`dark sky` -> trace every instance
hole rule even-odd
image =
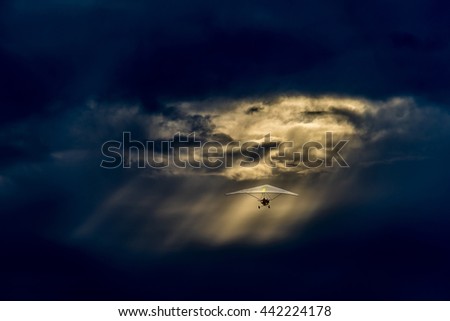
[[[2,1],[0,7],[0,238],[1,245],[0,298],[4,300],[336,300],[450,300],[450,219],[448,158],[450,154],[450,5],[443,1],[225,1],[105,1],[84,0]],[[100,169],[102,143],[122,137],[123,130],[131,132],[134,139],[161,140],[177,133],[197,132],[203,140],[257,139],[259,134],[272,132],[277,139],[320,138],[325,131],[336,131],[339,138],[350,140],[345,154],[351,167],[301,171],[253,169],[204,170]],[[297,192],[301,197],[275,200],[271,209],[258,212],[254,201],[243,198],[225,198],[224,193],[267,183]]]

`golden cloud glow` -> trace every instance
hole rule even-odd
[[[119,187],[77,231],[77,235],[85,236],[93,233],[108,221],[123,221],[124,230],[134,230],[126,236],[128,246],[140,249],[170,249],[193,243],[215,246],[237,242],[260,244],[282,239],[301,231],[301,226],[320,210],[339,202],[340,196],[352,189],[352,179],[359,172],[352,167],[362,168],[390,159],[380,153],[380,148],[387,139],[406,139],[421,125],[421,117],[424,113],[433,114],[436,119],[448,118],[432,108],[418,108],[411,98],[395,98],[385,101],[373,101],[359,98],[335,97],[281,96],[268,101],[253,99],[226,100],[222,99],[173,103],[167,104],[179,114],[169,116],[165,113],[147,115],[141,118],[150,138],[157,139],[168,139],[178,132],[190,133],[198,126],[207,140],[221,135],[237,141],[250,141],[261,142],[264,136],[270,132],[272,140],[300,142],[317,141],[324,144],[325,132],[333,132],[336,139],[350,140],[343,154],[348,161],[351,169],[336,167],[326,168],[287,167],[278,165],[272,168],[262,164],[251,168],[233,167],[210,172],[190,169],[171,168],[154,172],[143,171],[126,185]],[[299,197],[281,197],[273,202],[272,209],[257,210],[257,201],[247,196],[225,197],[223,193],[260,184],[264,182],[297,192]],[[399,161],[412,157],[399,151],[391,158]],[[322,150],[315,156],[321,156]]]

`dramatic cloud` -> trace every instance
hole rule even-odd
[[[71,108],[72,102],[81,103],[90,97],[104,100],[141,102],[144,108],[151,110],[159,109],[159,100],[172,99],[192,100],[218,96],[264,96],[269,93],[282,94],[290,91],[321,95],[327,93],[385,99],[396,96],[426,97],[429,101],[448,102],[446,93],[450,79],[448,34],[449,22],[444,4],[429,1],[403,2],[382,2],[362,4],[350,0],[337,4],[332,1],[320,1],[314,4],[298,2],[285,4],[268,1],[254,1],[244,4],[240,1],[232,1],[222,4],[194,1],[188,5],[181,1],[167,1],[163,4],[145,1],[136,1],[131,5],[125,1],[41,1],[37,4],[22,0],[2,2],[0,61],[2,71],[0,101],[5,108],[1,122],[16,119],[37,113],[51,113],[58,109]]]
[[[448,214],[450,120],[449,115],[450,57],[448,3],[431,1],[361,2],[351,0],[306,2],[242,1],[213,2],[94,0],[38,1],[0,0],[0,126],[0,240],[5,246],[2,279],[4,299],[104,299],[116,295],[114,299],[211,299],[201,294],[216,294],[213,298],[236,299],[236,283],[249,285],[238,290],[242,299],[385,299],[388,292],[395,298],[448,299],[450,260],[441,254],[449,252]],[[124,132],[129,132],[132,140],[162,142],[179,133],[186,136],[194,132],[201,143],[216,141],[224,145],[247,141],[260,150],[270,145],[264,140],[267,134],[277,143],[294,141],[296,153],[305,142],[312,141],[325,145],[326,132],[332,132],[335,141],[348,141],[341,152],[349,167],[306,166],[301,162],[284,162],[278,151],[272,151],[273,165],[235,166],[246,158],[227,148],[224,155],[233,157],[232,167],[203,168],[136,168],[144,155],[125,152],[122,159],[131,162],[131,168],[101,169],[102,144],[109,140],[122,141]],[[267,183],[297,192],[299,198],[279,197],[270,210],[258,211],[252,198],[223,196],[226,192]],[[313,158],[325,156],[329,148],[311,150]],[[197,150],[194,158],[205,161],[207,155]],[[155,152],[165,160],[164,147],[158,147]],[[148,296],[150,287],[159,295]],[[177,287],[178,298],[169,289]]]
[[[296,96],[280,96],[269,100],[239,99],[212,99],[197,101],[169,103],[159,112],[149,114],[139,106],[115,105],[91,102],[51,120],[44,122],[33,119],[20,126],[15,125],[4,131],[21,155],[27,155],[35,144],[35,137],[46,138],[42,143],[44,147],[36,151],[41,154],[31,165],[29,158],[10,166],[2,177],[2,185],[18,184],[25,179],[38,185],[44,173],[48,173],[58,186],[65,188],[73,184],[76,176],[76,186],[65,191],[77,206],[65,213],[80,223],[65,226],[62,230],[81,241],[91,240],[97,246],[111,246],[139,251],[169,250],[191,244],[220,245],[231,243],[262,244],[283,239],[296,234],[311,217],[339,203],[353,202],[345,190],[357,190],[359,197],[370,198],[371,188],[361,185],[360,178],[373,166],[395,162],[428,161],[441,157],[436,135],[448,134],[449,115],[441,109],[426,105],[420,106],[411,98],[393,98],[382,102],[359,98],[326,96],[320,97]],[[100,151],[102,143],[111,139],[122,140],[122,131],[129,131],[134,139],[156,141],[171,139],[176,132],[186,135],[196,132],[203,143],[225,136],[226,141],[264,143],[264,136],[270,133],[272,141],[281,142],[291,141],[298,146],[309,141],[316,141],[325,146],[325,132],[332,132],[335,140],[348,140],[341,153],[350,167],[340,167],[335,161],[331,167],[310,168],[301,163],[294,166],[277,161],[277,153],[272,154],[275,163],[260,162],[258,166],[248,167],[239,166],[240,157],[236,157],[232,166],[215,169],[201,168],[180,168],[169,162],[168,168],[154,169],[150,168],[138,169],[135,161],[129,169],[104,169],[99,166],[104,157]],[[274,202],[271,212],[257,210],[255,199],[240,197],[226,198],[223,193],[263,183],[277,185],[300,194],[299,198],[283,197]],[[247,113],[253,106],[259,106],[257,113]],[[316,150],[314,157],[323,157],[323,150]],[[91,189],[99,192],[84,200]],[[84,192],[78,188],[80,184],[89,188]],[[201,161],[204,155],[196,153],[196,157]],[[102,234],[102,242],[94,241]]]

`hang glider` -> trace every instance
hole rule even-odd
[[[245,194],[256,198],[261,205],[270,208],[270,202],[276,198],[281,195],[285,195],[298,196],[298,194],[288,191],[271,185],[263,185],[247,189],[240,190],[235,192],[227,193],[226,196],[240,194]],[[258,205],[258,209],[261,207]]]

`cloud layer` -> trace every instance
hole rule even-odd
[[[448,3],[432,1],[382,1],[366,3],[351,0],[306,2],[230,1],[215,4],[205,1],[185,1],[60,0],[10,0],[0,1],[0,207],[0,238],[4,263],[0,269],[1,299],[160,299],[318,299],[450,299],[449,260],[448,212],[450,123],[448,114],[450,77]],[[266,167],[202,169],[102,169],[100,147],[107,140],[121,140],[123,131],[131,132],[133,140],[166,140],[178,132],[195,132],[202,141],[260,141],[269,131],[275,141],[323,141],[325,131],[333,131],[338,139],[350,140],[342,152],[350,168]],[[254,199],[224,197],[225,192],[267,183],[300,193],[300,198],[278,198],[270,211],[257,211]]]
[[[35,113],[51,113],[59,109],[71,108],[70,103],[81,103],[90,97],[104,100],[141,102],[146,109],[157,110],[162,99],[192,100],[220,96],[256,97],[273,93],[282,94],[290,91],[321,95],[326,93],[382,99],[397,96],[409,96],[424,97],[431,101],[448,102],[446,92],[449,84],[448,37],[449,24],[444,4],[430,1],[361,4],[354,1],[344,1],[338,5],[331,1],[321,1],[314,4],[300,3],[280,4],[269,1],[252,1],[245,5],[238,0],[215,6],[203,1],[195,1],[188,6],[181,1],[169,1],[163,5],[140,0],[130,5],[122,0],[106,1],[42,1],[37,5],[23,0],[2,1],[2,13],[0,58],[2,86],[0,101],[6,108],[1,121],[17,119]]]
[[[314,97],[297,95],[273,97],[269,100],[241,99],[214,99],[168,103],[160,112],[147,113],[141,106],[90,102],[59,117],[46,121],[33,119],[4,131],[17,155],[31,155],[11,163],[2,176],[3,196],[10,195],[13,185],[19,193],[28,194],[23,188],[25,182],[38,186],[42,180],[52,182],[48,188],[40,189],[43,195],[51,193],[51,187],[64,190],[65,197],[77,206],[66,210],[67,223],[62,223],[64,233],[53,237],[84,241],[90,240],[99,247],[110,246],[137,251],[165,251],[193,244],[222,245],[233,243],[259,244],[286,239],[299,233],[306,222],[322,211],[342,203],[354,203],[355,192],[362,199],[374,197],[372,188],[366,186],[363,177],[375,167],[385,164],[416,162],[425,166],[438,160],[442,153],[438,139],[443,134],[448,135],[449,115],[441,109],[430,105],[420,105],[412,98],[392,98],[383,102],[360,98],[330,96]],[[341,153],[351,167],[345,169],[339,166],[311,168],[303,166],[290,167],[278,162],[272,167],[262,163],[255,167],[241,167],[236,163],[230,168],[209,169],[179,168],[173,165],[162,169],[138,169],[135,163],[130,169],[105,169],[98,167],[102,158],[100,147],[103,142],[112,138],[120,140],[124,131],[130,131],[134,139],[159,141],[173,137],[175,131],[184,134],[196,132],[202,141],[222,139],[234,141],[261,141],[269,132],[274,142],[292,141],[300,146],[306,141],[317,141],[325,145],[325,131],[332,131],[335,138],[349,141]],[[299,198],[282,197],[276,200],[271,211],[259,211],[253,198],[226,198],[223,193],[268,182],[300,194]],[[41,138],[42,147],[33,154],[36,137]],[[95,240],[103,234],[101,243]]]

